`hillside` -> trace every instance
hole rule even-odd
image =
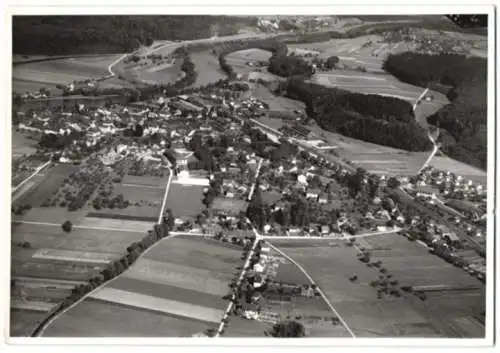
[[[27,55],[34,54],[55,55],[93,53],[119,53],[128,52],[139,47],[140,44],[150,45],[154,40],[186,40],[203,38],[218,35],[228,35],[237,33],[239,29],[245,26],[251,26],[256,23],[256,19],[252,17],[206,16],[197,16],[178,15],[174,16],[13,16],[13,53]]]
[[[416,123],[409,103],[400,99],[369,94],[361,94],[305,82],[299,79],[290,79],[278,89],[289,98],[305,102],[307,115],[312,118],[324,129],[331,132],[337,132],[346,136],[381,145],[412,151],[425,151],[431,148],[431,144],[427,137],[426,132]]]
[[[487,63],[485,59],[479,58],[469,58],[457,55],[427,55],[411,53],[390,55],[384,64],[384,69],[402,81],[424,87],[437,84],[446,85],[452,87],[448,94],[448,98],[452,102],[428,118],[428,122],[446,130],[445,137],[442,141],[442,151],[449,156],[465,163],[481,168],[486,170],[487,152],[486,130],[487,122]]]

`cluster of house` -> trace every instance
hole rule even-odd
[[[419,184],[427,185],[431,185],[437,188],[441,192],[443,196],[449,199],[459,199],[480,202],[486,202],[487,192],[485,186],[466,179],[460,175],[456,175],[448,171],[442,171],[432,167],[428,167],[420,173],[417,179]]]

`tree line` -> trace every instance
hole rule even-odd
[[[384,63],[384,69],[402,81],[423,87],[448,86],[447,96],[451,103],[447,105],[434,114],[428,117],[428,122],[446,131],[442,136],[442,151],[451,157],[466,163],[485,169],[487,157],[486,127],[487,121],[487,63],[485,59],[451,54],[429,55],[413,53],[405,53],[394,55],[390,55]]]

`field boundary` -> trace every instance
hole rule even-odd
[[[317,290],[331,310],[338,318],[348,332],[353,338],[357,337],[342,317],[333,306],[319,286],[317,286]],[[269,242],[266,242],[269,246],[295,265],[308,279],[312,283],[317,283],[313,279],[307,272],[304,268],[293,259],[286,254],[275,246]]]
[[[60,312],[51,317],[47,318],[45,322],[35,329],[30,337],[41,337],[49,326],[62,315],[64,314],[93,295],[93,294],[122,276],[124,274],[128,272],[136,263],[140,259],[147,254],[150,250],[155,248],[158,245],[169,239],[174,238],[178,235],[174,234],[166,237],[157,242],[152,246],[145,250],[135,261],[133,265],[119,275],[102,284],[91,291],[87,293],[75,302]]]

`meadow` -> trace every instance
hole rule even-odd
[[[226,75],[220,68],[218,57],[215,56],[208,50],[204,51],[196,51],[190,54],[190,57],[195,67],[197,74],[196,80],[192,87],[197,87],[204,86],[208,84],[213,83],[219,80],[226,78]]]
[[[35,91],[43,87],[53,90],[57,84],[67,84],[77,80],[85,80],[91,78],[98,78],[109,75],[108,66],[121,55],[103,55],[105,56],[69,58],[49,60],[36,62],[24,63],[13,67],[12,76],[13,92],[22,93]]]
[[[174,216],[177,217],[195,217],[207,207],[202,203],[204,186],[178,184],[173,180],[169,192],[165,209],[171,209]]]

